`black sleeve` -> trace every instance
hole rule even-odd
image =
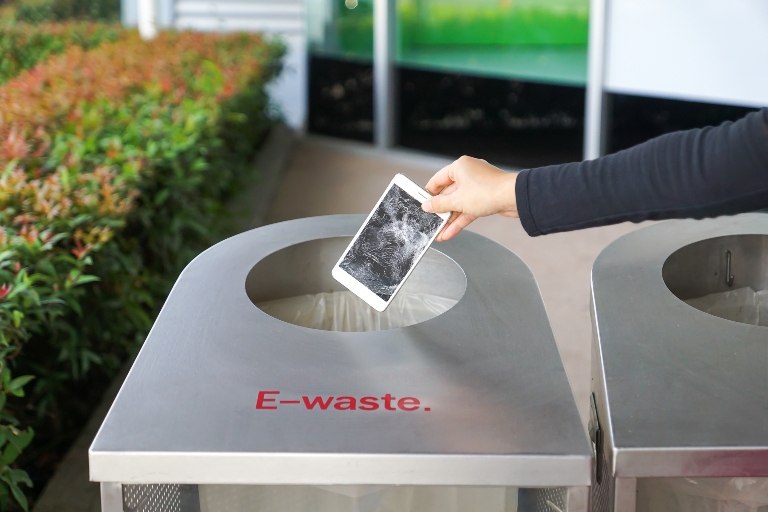
[[[626,221],[637,222],[653,219],[684,218],[699,218],[740,213],[768,208],[768,108],[752,113],[737,122],[728,122],[716,127],[677,132],[662,136],[626,150],[594,160],[525,170],[518,175],[516,186],[517,205],[522,225],[531,236],[605,225]]]

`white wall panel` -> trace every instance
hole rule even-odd
[[[286,35],[282,37],[287,44],[288,52],[284,60],[284,68],[282,73],[269,87],[270,96],[282,112],[288,125],[295,129],[303,129],[307,111],[308,96],[307,87],[307,43],[305,34],[299,35]]]
[[[121,22],[124,26],[131,27],[135,27],[138,22],[138,0],[121,0]]]
[[[650,96],[656,96],[749,106],[768,106],[768,0],[607,0],[607,7],[605,88],[609,91]]]
[[[301,22],[304,12],[301,4],[288,2],[276,4],[271,2],[237,1],[221,1],[213,2],[209,0],[182,0],[177,3],[176,10],[179,16],[188,15],[208,15],[230,17],[260,17],[272,19],[287,19],[297,23]]]
[[[288,47],[283,74],[270,86],[270,93],[273,100],[285,117],[287,123],[292,127],[298,129],[302,128],[306,117],[307,103],[306,77],[307,69],[305,4],[303,0],[172,0],[174,4],[173,25],[180,29],[227,32],[236,31],[261,32],[282,38]]]
[[[302,26],[292,20],[276,19],[261,17],[234,16],[230,17],[212,15],[200,16],[178,15],[175,19],[175,26],[180,29],[185,29],[205,31],[219,31],[223,32],[240,31],[279,33],[285,33],[296,34],[301,32]]]
[[[261,31],[285,34],[303,34],[305,30],[305,12],[303,2],[295,0],[175,0],[175,25],[180,28],[186,28],[202,30],[243,31]]]

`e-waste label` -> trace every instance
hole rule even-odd
[[[382,396],[367,396],[357,397],[349,395],[334,396],[305,395],[298,398],[281,398],[280,390],[265,390],[259,391],[255,409],[260,410],[276,410],[282,407],[296,407],[308,410],[329,411],[400,411],[409,412],[420,411],[430,412],[430,408],[424,406],[418,398],[408,396],[404,397],[397,397],[388,393]]]

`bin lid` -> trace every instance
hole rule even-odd
[[[467,233],[432,248],[446,254],[463,269],[468,284],[464,296],[450,311],[428,321],[400,329],[360,333],[322,331],[294,326],[273,318],[254,306],[245,293],[246,276],[258,261],[283,248],[311,240],[354,235],[366,216],[344,215],[303,219],[270,225],[235,236],[207,250],[190,263],[178,279],[89,451],[91,480],[127,483],[464,485],[545,487],[590,485],[591,448],[575,404],[535,280],[526,265],[510,251],[479,235]]]
[[[703,240],[734,235],[768,235],[768,217],[764,214],[748,214],[701,221],[668,221],[632,232],[611,244],[597,258],[592,271],[593,313],[596,327],[595,392],[598,396],[600,420],[613,461],[612,471],[616,477],[667,477],[768,476],[768,327],[753,326],[716,317],[693,308],[672,293],[663,280],[662,269],[667,258],[681,248]],[[761,271],[768,272],[768,261]],[[729,246],[726,239],[722,254]]]

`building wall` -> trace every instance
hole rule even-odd
[[[270,91],[275,104],[282,112],[288,124],[297,129],[303,128],[307,108],[306,73],[306,20],[304,0],[155,0],[157,8],[157,21],[162,28],[169,28],[227,32],[237,31],[262,32],[271,36],[281,38],[288,47],[284,71],[271,86]],[[136,26],[138,0],[122,0],[122,21],[127,26]]]
[[[764,0],[658,0],[609,0],[606,21],[606,50],[605,88],[613,92],[755,107],[768,106],[768,3]]]

